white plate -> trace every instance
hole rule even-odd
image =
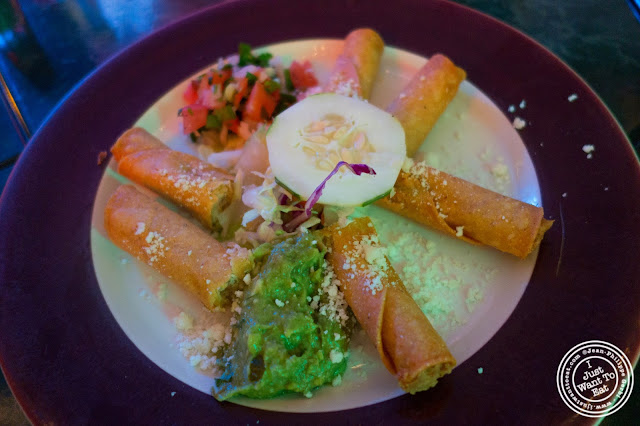
[[[392,249],[394,265],[402,276],[404,267],[422,266],[428,283],[419,299],[431,298],[424,309],[460,364],[481,348],[507,320],[525,290],[535,264],[537,251],[523,261],[489,248],[473,246],[429,230],[375,207],[369,207],[360,213],[372,216],[383,241]],[[126,334],[147,357],[172,376],[206,393],[210,393],[213,378],[194,369],[175,346],[177,333],[172,319],[184,310],[200,321],[211,320],[211,316],[196,299],[164,277],[117,248],[106,237],[103,213],[106,202],[117,186],[127,180],[116,174],[112,160],[97,192],[92,219],[91,245],[95,270],[101,290],[112,313]],[[533,164],[521,139],[503,113],[477,88],[465,80],[454,100],[433,129],[418,155],[439,169],[531,204],[540,205],[540,190]],[[349,366],[340,387],[327,386],[316,391],[311,399],[293,395],[269,400],[233,399],[240,404],[270,410],[294,412],[315,412],[343,410],[381,402],[404,393],[380,362],[374,349],[361,332],[352,339]],[[185,80],[158,100],[136,123],[178,150],[195,153],[195,146],[182,133],[177,111],[183,105],[182,94],[189,80]],[[370,103],[385,107],[401,90],[425,59],[402,50],[386,47]],[[308,40],[267,46],[269,52],[283,57],[284,61],[311,59],[320,82],[326,77],[342,46],[342,40]],[[409,258],[399,249],[408,237],[427,248]],[[162,300],[157,295],[167,288],[167,297]]]

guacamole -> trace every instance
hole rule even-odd
[[[352,321],[347,305],[333,278],[333,273],[325,261],[326,251],[318,234],[308,233],[289,239],[274,246],[261,272],[244,292],[240,312],[233,330],[232,342],[225,352],[222,377],[216,381],[212,394],[220,401],[239,395],[255,398],[268,398],[289,392],[298,392],[308,395],[316,387],[339,380],[346,368],[349,339],[349,331]]]

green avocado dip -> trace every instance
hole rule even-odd
[[[244,292],[239,315],[233,329],[232,342],[226,350],[222,361],[224,370],[221,378],[217,379],[212,394],[219,400],[225,400],[235,396],[242,395],[253,398],[268,398],[289,392],[299,392],[309,396],[311,391],[326,383],[339,383],[346,368],[352,316],[330,268],[325,260],[326,251],[320,235],[313,233],[306,233],[299,236],[288,239],[274,246],[262,270]]]

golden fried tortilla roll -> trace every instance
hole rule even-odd
[[[379,205],[415,221],[471,243],[488,245],[504,252],[523,258],[536,248],[554,221],[544,219],[543,209],[497,193],[430,167],[422,162],[415,163],[406,171],[401,171],[394,187],[393,194],[378,201]]]
[[[455,96],[459,86],[466,77],[465,71],[457,67],[444,55],[436,54],[422,67],[402,91],[386,109],[391,114],[400,121],[405,131],[406,136],[407,156],[412,157],[424,141],[440,116]]]
[[[135,127],[128,130],[123,134],[119,138],[111,149],[111,151],[116,161],[120,161],[124,157],[131,154],[142,151],[154,149],[169,149],[163,142],[156,138],[144,129],[139,127]]]
[[[373,30],[366,29],[357,29],[348,34],[345,39],[342,53],[338,58],[327,83],[325,87],[325,91],[349,95],[355,94],[364,99],[369,99],[375,78],[377,74],[384,47],[384,43],[380,35]]]
[[[233,192],[232,176],[192,155],[172,150],[142,128],[133,128],[124,133],[110,150],[118,163],[118,172],[135,182],[154,191],[191,212],[202,224],[211,229],[216,230],[220,229],[219,214],[232,202]]]
[[[250,252],[234,243],[220,243],[199,227],[183,217],[137,191],[132,185],[119,186],[109,200],[105,209],[105,228],[112,242],[138,259],[154,268],[197,296],[208,309],[224,306],[228,302],[237,285],[252,268]]]
[[[344,228],[333,227],[330,231],[331,249],[328,258],[344,292],[345,298],[359,322],[375,345],[385,366],[398,380],[400,385],[405,391],[413,393],[427,389],[435,385],[440,377],[451,372],[456,363],[443,340],[407,291],[379,244],[376,232],[369,218],[357,218]]]

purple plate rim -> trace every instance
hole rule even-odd
[[[640,204],[630,194],[640,194],[640,166],[629,142],[605,105],[578,75],[538,43],[496,19],[461,5],[444,1],[401,0],[390,6],[386,1],[337,0],[314,2],[281,1],[277,10],[266,0],[231,2],[207,8],[160,29],[117,54],[77,85],[47,118],[19,159],[0,198],[0,268],[0,365],[11,388],[30,420],[35,423],[65,422],[188,423],[216,418],[240,423],[323,422],[348,420],[356,423],[393,417],[396,423],[468,421],[470,415],[479,422],[516,421],[554,423],[569,419],[590,424],[594,419],[578,418],[561,402],[555,387],[555,371],[565,352],[579,342],[600,338],[621,347],[636,364],[640,348],[639,270],[624,254],[639,252]],[[378,30],[388,44],[426,56],[442,51],[467,71],[470,80],[503,109],[526,98],[527,108],[519,112],[529,124],[520,132],[537,171],[546,213],[557,221],[544,239],[530,285],[508,321],[482,349],[432,390],[345,412],[294,414],[270,412],[225,403],[221,404],[163,372],[137,350],[118,326],[101,295],[92,266],[89,237],[93,200],[106,163],[98,167],[97,157],[161,95],[190,74],[234,50],[238,41],[259,45],[302,38],[343,37],[350,29],[368,25]],[[580,148],[591,142],[597,147],[590,161]],[[421,38],[413,37],[407,29],[421,24]],[[579,95],[574,103],[566,101],[571,92]]]

